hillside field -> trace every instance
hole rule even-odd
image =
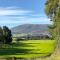
[[[1,47],[0,48],[0,58],[7,58],[14,57],[14,56],[18,58],[21,58],[19,57],[23,58],[27,58],[40,57],[48,56],[53,53],[56,46],[56,41],[54,40],[25,40],[27,41],[23,41],[15,42],[9,45],[4,45],[4,48],[3,46]]]

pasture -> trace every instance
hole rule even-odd
[[[0,58],[10,58],[15,56],[17,58],[28,58],[39,57],[43,57],[48,56],[53,53],[56,46],[56,41],[54,40],[27,40],[25,41],[13,42],[12,44],[8,45],[4,45],[4,47],[0,47]]]

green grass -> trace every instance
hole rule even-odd
[[[5,48],[0,48],[0,58],[9,58],[14,56],[18,58],[23,57],[21,58],[26,58],[39,57],[47,56],[52,53],[53,53],[56,45],[56,41],[54,40],[29,40],[25,41],[21,41],[16,43],[16,42],[10,45],[5,46]]]

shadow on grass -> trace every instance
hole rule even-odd
[[[26,49],[22,49],[12,48],[8,48],[4,49],[0,49],[0,55],[13,55],[24,54],[28,53],[30,50]]]
[[[13,47],[4,48],[6,47],[2,48],[0,48],[0,56],[5,55],[17,55],[30,54],[34,54],[30,52],[35,49],[28,49],[30,48],[25,49],[24,47],[32,47],[34,46],[24,43],[20,42],[22,43],[13,43],[9,45]],[[7,44],[7,46],[8,46],[8,45]],[[23,48],[20,48],[21,47]]]
[[[4,48],[0,48],[0,56],[9,55],[21,55],[28,54],[26,55],[31,54],[37,54],[35,55],[40,54],[45,54],[43,53],[32,52],[35,50],[33,49],[28,49],[30,48],[26,49],[23,47],[35,47],[29,44],[20,42],[21,43],[13,43],[9,45],[13,47]],[[40,50],[39,48],[38,50]],[[48,54],[47,56],[49,56]],[[18,47],[18,48],[17,49],[17,47]],[[21,47],[23,48],[20,48]]]
[[[30,47],[35,47],[27,43],[23,43],[21,42],[19,43],[12,43],[11,46],[14,47],[27,47],[25,46]]]

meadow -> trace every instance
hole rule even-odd
[[[27,58],[40,57],[44,57],[49,56],[54,52],[56,45],[56,41],[54,40],[27,40],[25,41],[21,41],[15,42],[15,40],[12,44],[8,45],[7,44],[1,47],[0,48],[0,58],[8,58],[12,57],[21,58]]]

